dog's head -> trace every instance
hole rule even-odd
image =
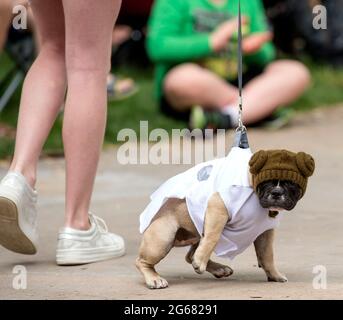
[[[249,163],[250,167],[250,171],[252,175],[253,187],[259,198],[260,203],[263,208],[267,208],[272,211],[287,210],[292,210],[305,193],[308,179],[314,172],[315,164],[313,158],[309,155],[303,152],[295,153],[285,150],[272,150],[266,151],[262,150],[254,154]]]
[[[302,191],[298,184],[287,180],[269,180],[263,182],[258,185],[256,191],[259,198],[260,203],[263,208],[267,208],[273,211],[288,210],[292,210],[300,199],[302,195]]]

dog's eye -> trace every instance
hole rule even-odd
[[[297,197],[299,197],[301,193],[300,188],[298,185],[292,182],[288,181],[283,181],[283,186],[285,187],[292,193]]]

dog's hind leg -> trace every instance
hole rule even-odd
[[[228,277],[233,274],[233,270],[228,266],[209,260],[207,264],[206,271],[212,274],[214,277],[219,278]],[[195,243],[197,244],[192,245],[187,254],[185,258],[186,262],[190,264],[192,264],[193,257],[196,250],[199,244],[200,243]]]
[[[233,269],[232,269],[228,266],[209,260],[206,269],[206,271],[210,273],[215,277],[217,278],[221,278],[228,277],[233,274]]]
[[[187,253],[185,257],[186,262],[190,264],[192,264],[192,260],[195,252],[199,244],[199,242],[197,243],[192,245]]]
[[[274,230],[267,230],[256,239],[254,243],[256,253],[258,261],[259,266],[262,267],[266,274],[269,281],[280,282],[287,282],[287,278],[278,271],[274,263],[273,250]]]
[[[168,287],[168,282],[157,273],[154,266],[162,260],[166,256],[173,246],[176,232],[177,232],[178,228],[177,222],[168,216],[163,216],[154,221],[144,233],[139,252],[139,256],[136,260],[136,266],[143,275],[147,286],[151,289],[159,289]]]

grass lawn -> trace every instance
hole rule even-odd
[[[148,71],[122,69],[118,71],[121,75],[133,77],[137,82],[140,88],[139,93],[132,97],[124,101],[110,103],[108,109],[108,114],[106,134],[106,143],[117,143],[117,133],[124,128],[131,128],[138,132],[139,128],[140,120],[149,120],[149,130],[156,128],[163,128],[170,130],[173,128],[183,128],[185,123],[168,118],[159,113],[157,104],[154,98],[153,91],[153,74],[152,70]],[[343,102],[343,70],[334,69],[328,66],[323,66],[312,63],[308,63],[312,73],[313,83],[310,89],[299,99],[288,107],[300,111],[307,111],[317,107],[328,106]],[[45,154],[58,154],[62,153],[62,142],[61,138],[62,118],[62,113],[58,118],[55,124],[44,148]],[[17,119],[18,108],[20,97],[20,91],[19,89],[6,108],[0,115],[0,122],[15,127]],[[12,155],[14,143],[13,138],[0,137],[0,159]],[[3,54],[0,58],[0,81],[4,78],[11,65],[11,61]]]

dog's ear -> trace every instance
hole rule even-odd
[[[268,160],[268,154],[266,151],[262,150],[260,150],[253,155],[249,162],[250,168],[250,172],[253,174],[258,174]]]
[[[304,177],[307,177],[305,178],[312,176],[313,173],[315,168],[315,162],[312,156],[308,154],[303,152],[299,152],[296,156],[296,163],[298,168]]]

